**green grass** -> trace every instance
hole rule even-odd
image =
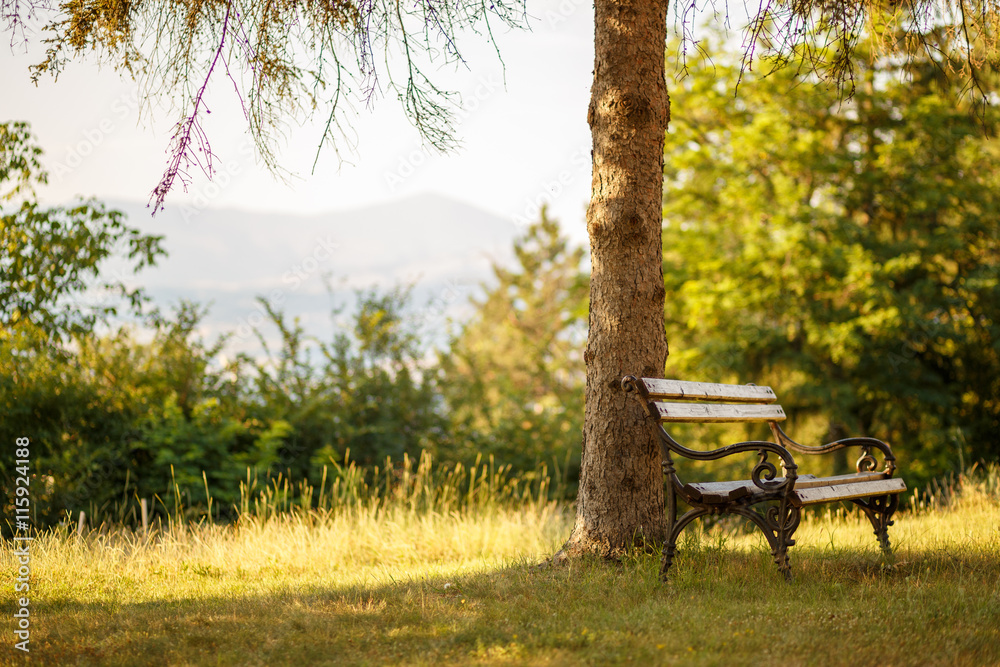
[[[666,586],[657,581],[658,557],[641,553],[617,563],[584,560],[554,568],[535,566],[570,534],[572,509],[533,496],[508,494],[504,503],[481,500],[413,502],[413,491],[332,506],[320,512],[245,513],[236,527],[173,523],[145,538],[122,529],[95,531],[82,538],[55,529],[32,544],[32,629],[30,663],[50,665],[246,665],[482,664],[899,665],[1000,665],[1000,472],[959,479],[943,493],[914,502],[889,531],[897,552],[893,568],[883,563],[867,522],[851,511],[823,511],[806,516],[791,551],[794,581],[787,585],[776,570],[762,537],[735,524],[719,524],[685,538]],[[11,619],[14,563],[7,545],[0,558],[3,618]],[[3,664],[25,664],[5,630],[0,659]]]

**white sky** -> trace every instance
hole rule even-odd
[[[392,91],[370,111],[360,107],[353,125],[357,135],[357,150],[341,164],[332,150],[322,153],[316,173],[310,174],[320,129],[319,122],[292,129],[279,159],[283,167],[299,176],[290,186],[275,180],[249,153],[245,122],[231,84],[217,72],[208,105],[213,111],[204,124],[223,170],[214,184],[199,174],[186,194],[177,186],[167,199],[167,207],[220,207],[272,212],[308,213],[356,208],[416,193],[433,192],[464,201],[504,217],[535,216],[534,203],[545,199],[575,241],[586,243],[584,214],[590,188],[590,139],[586,116],[593,61],[592,0],[535,0],[529,3],[532,29],[497,36],[507,76],[492,47],[474,33],[464,34],[463,51],[470,68],[442,72],[444,81],[463,94],[464,107],[458,129],[463,146],[457,153],[445,156],[423,152],[416,130],[407,122]],[[140,117],[135,84],[89,62],[72,63],[56,82],[44,77],[36,88],[31,82],[26,68],[42,59],[38,47],[27,53],[0,46],[0,120],[29,120],[44,151],[51,185],[40,193],[44,204],[60,204],[79,194],[106,200],[146,201],[166,166],[169,137],[177,115],[160,112]]]

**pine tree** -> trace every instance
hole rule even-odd
[[[586,339],[587,277],[583,267],[584,249],[572,248],[543,208],[540,221],[527,229],[524,235],[515,241],[516,268],[493,267],[496,284],[489,288],[484,298],[475,301],[476,312],[470,321],[463,324],[441,361],[442,375],[440,384],[452,416],[454,438],[460,447],[458,455],[473,460],[477,454],[494,454],[499,462],[523,470],[533,470],[542,464],[564,465],[568,457],[576,471],[580,463],[577,454],[582,425],[584,374],[582,343]]]

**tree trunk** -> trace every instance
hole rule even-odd
[[[661,248],[663,144],[669,116],[669,103],[664,76],[667,1],[663,0],[595,0],[595,70],[588,118],[593,138],[592,198],[587,214],[592,264],[585,415],[581,475],[575,527],[559,558],[591,552],[610,557],[646,541],[659,542],[664,539],[663,486],[658,442],[639,402],[625,394],[619,383],[624,375],[662,376],[668,351],[664,326],[664,289]]]

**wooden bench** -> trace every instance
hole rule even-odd
[[[649,416],[657,422],[667,487],[666,498],[667,538],[663,551],[661,578],[665,579],[672,562],[679,534],[695,519],[707,515],[734,514],[744,517],[760,528],[768,540],[776,563],[787,579],[791,577],[787,551],[794,543],[792,536],[800,521],[802,508],[809,505],[839,501],[849,501],[859,506],[871,523],[882,551],[891,554],[887,530],[898,504],[899,494],[906,490],[903,480],[893,477],[895,458],[888,443],[870,437],[851,437],[818,447],[803,446],[787,436],[778,424],[787,418],[771,388],[763,386],[718,384],[626,376],[622,381],[623,390],[637,395],[644,403]],[[672,438],[663,425],[670,422],[719,423],[767,422],[776,441],[747,441],[708,451],[693,450],[681,445]],[[747,480],[685,483],[677,476],[671,454],[699,461],[717,460],[740,452],[757,452],[758,460]],[[792,453],[824,454],[848,447],[860,447],[855,473],[828,477],[800,474]],[[692,509],[677,517],[678,497]],[[880,472],[873,450],[880,452],[884,467]],[[782,468],[782,477],[768,456],[773,454]]]

